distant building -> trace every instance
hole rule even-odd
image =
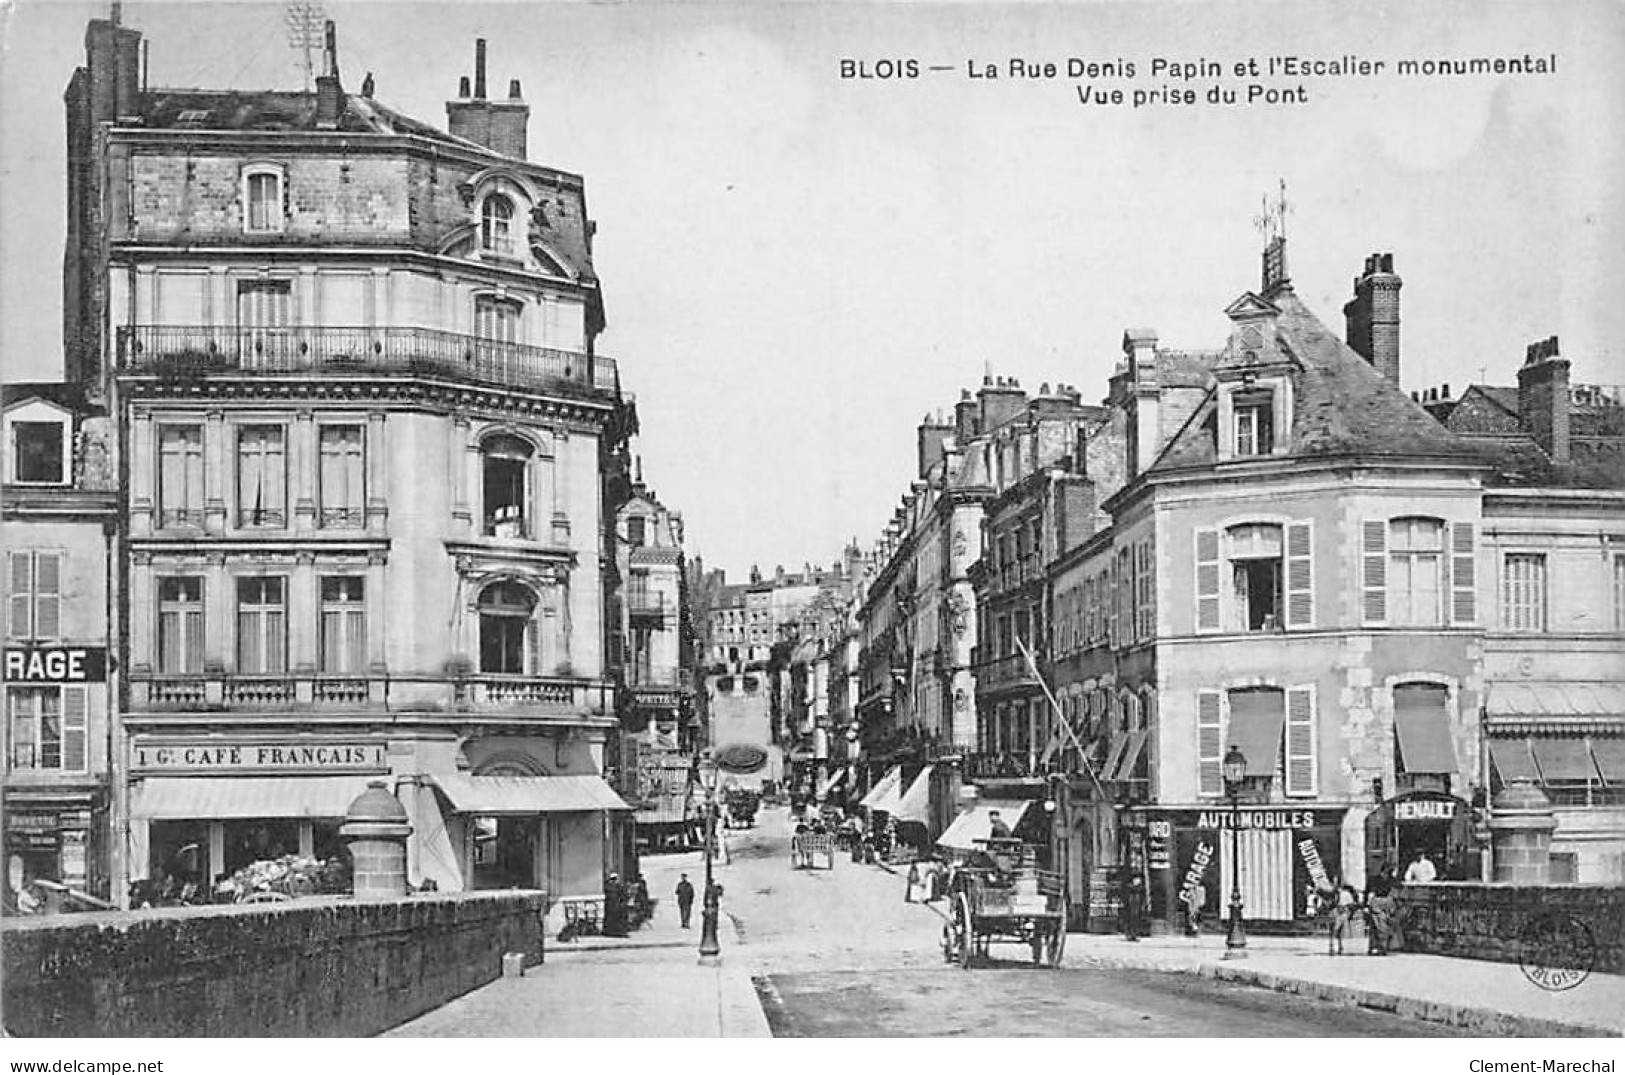
[[[4,684],[4,834],[7,869],[6,910],[11,912],[23,885],[38,880],[53,881],[106,900],[113,896],[110,857],[110,766],[116,683],[109,628],[116,573],[117,476],[111,449],[112,428],[103,409],[87,402],[78,384],[17,384],[0,390],[3,429],[0,543],[4,548],[5,637],[0,679]]]

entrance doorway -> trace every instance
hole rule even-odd
[[[538,850],[540,839],[540,819],[524,817],[478,817],[473,820],[473,888],[477,890],[542,887],[538,866]]]

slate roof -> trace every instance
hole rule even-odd
[[[8,382],[0,385],[0,406],[8,407],[34,399],[47,401],[81,416],[92,416],[104,414],[104,410],[89,404],[82,385],[71,382]]]
[[[1266,297],[1277,309],[1277,341],[1290,366],[1294,389],[1290,455],[1296,457],[1363,455],[1376,458],[1415,457],[1473,459],[1473,447],[1441,426],[1420,406],[1327,328],[1289,289],[1278,289]],[[1204,426],[1213,409],[1211,399],[1199,407],[1149,470],[1154,471],[1215,464],[1216,446]]]
[[[316,96],[315,92],[182,89],[156,89],[143,96],[142,117],[146,128],[224,131],[316,131]],[[334,129],[342,133],[414,135],[462,149],[490,153],[488,149],[472,141],[460,138],[392,109],[376,99],[345,93],[345,106]]]

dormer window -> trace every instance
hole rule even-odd
[[[1234,414],[1235,452],[1236,456],[1258,456],[1271,454],[1274,446],[1273,397],[1269,391],[1250,390],[1236,393],[1233,403]]]
[[[10,423],[12,472],[8,477],[14,482],[21,484],[64,484],[68,483],[67,466],[67,424],[59,421],[18,421]]]
[[[492,194],[486,198],[482,206],[481,223],[481,245],[484,250],[501,255],[513,255],[513,230],[514,202],[504,194]]]
[[[245,232],[253,234],[275,234],[284,231],[283,170],[277,165],[257,165],[245,169],[242,180],[243,227]]]

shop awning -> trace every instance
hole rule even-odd
[[[1409,773],[1455,773],[1456,762],[1445,710],[1435,707],[1416,707],[1412,708],[1395,708],[1395,724],[1401,757],[1405,771]]]
[[[624,811],[632,809],[600,776],[592,775],[539,776],[477,776],[464,774],[438,775],[432,777],[459,813],[486,816],[573,812]]]
[[[837,784],[841,783],[846,777],[847,769],[841,769],[827,777],[819,784],[816,790],[816,799],[824,800]]]
[[[147,819],[203,820],[308,818],[315,819],[344,819],[352,802],[369,788],[367,776],[263,777],[148,777],[132,793],[131,817]]]
[[[1232,745],[1239,748],[1246,757],[1248,777],[1269,777],[1274,775],[1285,723],[1285,695],[1278,691],[1237,691],[1230,695],[1229,726],[1223,748],[1226,753]]]
[[[1115,773],[1108,779],[1127,780],[1132,778],[1133,771],[1143,751],[1149,732],[1143,729],[1132,734],[1127,741],[1127,745],[1122,752]]]
[[[1593,781],[1599,779],[1584,738],[1575,737],[1554,737],[1536,736],[1531,739],[1533,753],[1543,781],[1548,782]]]
[[[967,811],[959,815],[937,841],[938,845],[959,850],[979,850],[978,841],[986,841],[990,836],[991,815],[997,812],[1004,823],[1013,831],[1017,828],[1025,813],[1032,805],[1032,800],[984,800],[978,802]]]
[[[1539,774],[1535,767],[1527,739],[1490,739],[1489,744],[1491,759],[1503,783],[1522,778],[1539,781]]]
[[[1537,681],[1524,683],[1495,683],[1489,690],[1484,712],[1490,717],[1544,716],[1548,717],[1625,716],[1625,685],[1606,682],[1570,682]]]
[[[1119,766],[1121,758],[1125,752],[1131,737],[1123,734],[1117,734],[1112,737],[1106,758],[1100,770],[1100,775],[1103,780],[1113,779],[1113,775]]]
[[[930,782],[932,767],[928,766],[917,775],[901,798],[891,816],[900,821],[909,821],[928,825],[930,814]]]
[[[1591,750],[1604,779],[1608,784],[1616,786],[1625,786],[1625,739],[1617,738],[1593,738],[1591,742]]]
[[[863,807],[876,810],[890,810],[895,804],[894,800],[900,797],[901,766],[893,766],[871,789],[859,804]]]

